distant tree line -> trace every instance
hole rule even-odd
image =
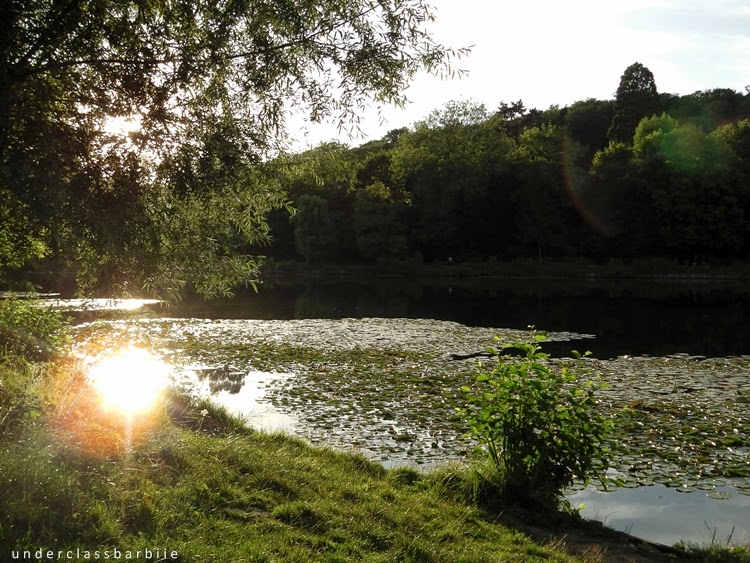
[[[281,259],[304,258],[308,263],[473,260],[510,260],[520,258],[586,258],[597,260],[666,257],[687,262],[713,262],[747,258],[750,253],[750,92],[716,89],[681,96],[658,93],[652,72],[637,62],[625,70],[614,100],[585,99],[563,108],[527,109],[522,102],[502,103],[494,113],[473,102],[451,102],[411,128],[394,129],[383,138],[352,148],[332,141],[299,154],[283,155],[268,165],[298,210],[291,218],[282,210],[272,211],[268,220],[275,243],[263,253]]]

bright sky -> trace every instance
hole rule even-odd
[[[417,76],[407,93],[411,103],[403,110],[387,107],[380,112],[388,121],[382,125],[376,108],[364,115],[360,127],[368,137],[350,140],[333,125],[313,126],[290,122],[290,133],[299,140],[294,147],[302,149],[333,138],[355,145],[381,137],[391,129],[411,125],[451,100],[472,99],[485,104],[489,111],[496,109],[501,101],[510,102],[522,99],[527,108],[545,109],[554,104],[561,107],[586,98],[613,99],[623,70],[638,61],[653,72],[659,92],[682,94],[716,88],[729,88],[742,92],[750,82],[750,0],[522,0],[511,2],[496,0],[429,0],[436,10],[437,20],[430,28],[436,41],[451,47],[474,46],[468,58],[456,62],[455,67],[467,70],[469,75],[449,82],[423,73]]]

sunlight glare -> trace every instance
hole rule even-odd
[[[107,117],[102,130],[107,134],[127,137],[132,133],[138,131],[141,127],[141,115],[134,115],[129,117],[119,116],[113,116]]]
[[[89,380],[100,396],[105,406],[129,414],[147,411],[152,407],[167,384],[170,368],[166,363],[146,350],[138,348],[127,348],[107,356],[95,364],[89,371]]]

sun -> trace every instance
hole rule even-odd
[[[88,376],[90,384],[98,393],[105,408],[114,409],[129,415],[146,412],[152,408],[167,385],[170,371],[170,366],[148,351],[140,348],[125,348],[106,356],[91,367]]]
[[[110,135],[114,135],[123,137],[127,137],[131,134],[141,129],[142,123],[141,115],[137,115],[125,116],[111,116],[107,117],[103,125],[103,131]]]

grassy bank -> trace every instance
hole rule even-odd
[[[3,474],[7,479],[2,495],[8,516],[4,520],[1,544],[16,549],[43,547],[56,550],[69,548],[139,550],[160,548],[179,553],[179,561],[487,561],[572,560],[557,549],[538,545],[519,532],[485,518],[478,510],[440,498],[422,487],[418,479],[408,485],[411,475],[386,471],[360,458],[311,448],[282,436],[245,436],[211,437],[193,432],[162,428],[134,451],[120,459],[94,460],[76,455],[38,435],[24,446],[12,445],[4,458]],[[5,464],[12,458],[15,470]]]
[[[180,398],[163,401],[150,421],[136,421],[131,431],[125,418],[114,416],[105,417],[84,392],[73,405],[29,395],[3,427],[0,488],[2,560],[12,559],[14,550],[90,551],[129,551],[141,561],[148,550],[176,551],[178,561],[574,561],[560,546],[542,545],[478,507],[462,502],[436,476],[424,477],[410,470],[388,471],[360,456],[311,447],[296,438],[254,432],[207,404],[188,405]],[[57,367],[37,378],[37,384],[62,375]],[[3,375],[19,367],[4,365]]]

